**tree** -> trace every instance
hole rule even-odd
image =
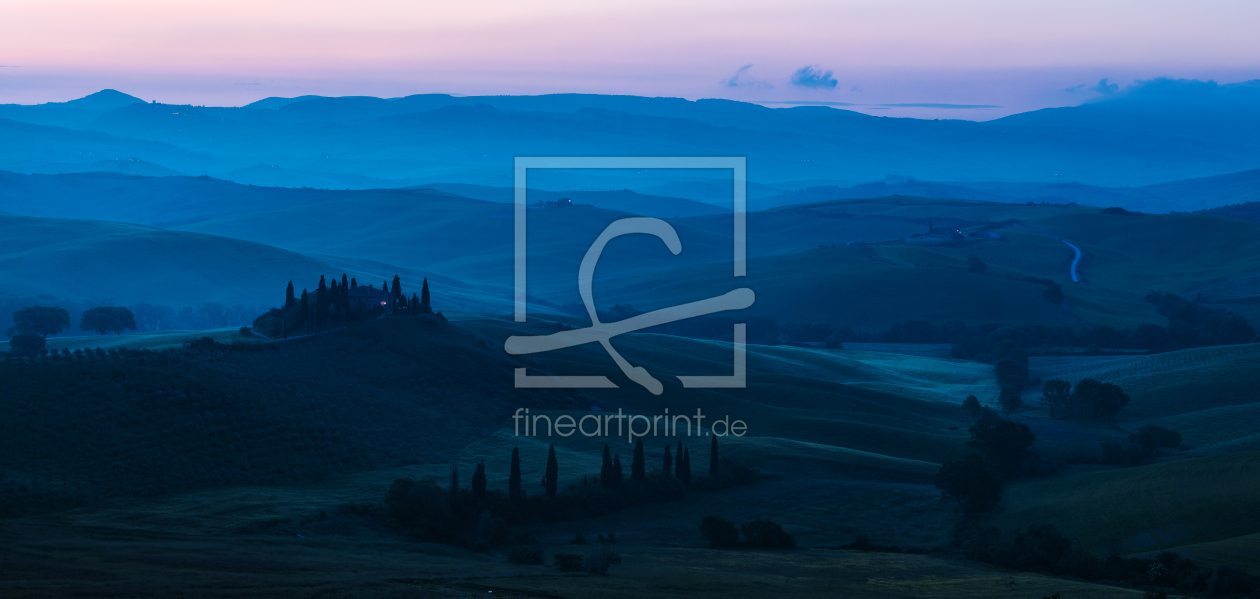
[[[701,533],[713,548],[726,548],[735,547],[738,543],[740,533],[733,521],[714,515],[708,515],[703,518],[698,526]]]
[[[38,354],[45,348],[46,342],[45,338],[35,333],[19,333],[10,338],[9,343],[10,351],[17,355],[30,356]]]
[[[633,454],[631,471],[633,480],[642,482],[641,481],[645,480],[645,460],[642,439],[636,439],[636,443]]]
[[[671,453],[671,447],[667,444],[664,449],[664,453],[662,467],[662,471],[666,477],[672,476],[673,459]]]
[[[478,500],[485,500],[486,492],[487,483],[484,463],[478,463],[471,481],[471,487],[474,494]]]
[[[963,410],[968,416],[974,420],[978,420],[982,414],[982,407],[975,395],[969,395],[962,403]]]
[[[329,325],[339,324],[342,320],[342,316],[340,306],[341,291],[335,278],[331,281],[328,298],[330,314],[329,315]]]
[[[1005,413],[1012,413],[1023,408],[1023,400],[1017,388],[1011,385],[1003,385],[1001,389],[998,401]]]
[[[329,290],[323,275],[321,275],[316,293],[315,314],[315,325],[316,329],[325,327],[327,323],[328,306],[329,296]]]
[[[968,454],[956,461],[944,463],[934,478],[934,486],[941,490],[943,497],[954,500],[965,515],[971,515],[988,511],[998,504],[1003,486],[1003,479],[999,472],[981,456],[976,454]]]
[[[720,470],[718,444],[716,435],[712,435],[711,440],[711,450],[709,471],[709,475],[714,478],[719,478]]]
[[[65,309],[54,306],[32,306],[13,312],[13,318],[14,326],[6,332],[11,336],[20,333],[30,333],[40,335],[45,338],[49,335],[54,335],[70,327],[69,313]]]
[[[427,278],[424,278],[422,284],[422,288],[420,296],[420,300],[421,312],[427,314],[432,312],[430,300],[430,296],[429,287],[427,282]]]
[[[1071,384],[1067,381],[1056,379],[1050,379],[1043,384],[1042,395],[1042,403],[1047,406],[1052,417],[1061,417],[1068,405],[1071,395]]]
[[[1150,425],[1141,428],[1138,432],[1131,435],[1129,439],[1141,448],[1143,452],[1148,458],[1159,455],[1159,449],[1167,447],[1176,447],[1182,444],[1181,434],[1171,429]]]
[[[397,306],[402,295],[402,287],[399,275],[395,275],[390,291],[393,297],[394,306]]]
[[[750,522],[741,523],[741,529],[749,544],[755,547],[770,548],[792,549],[796,547],[796,542],[793,535],[782,530],[780,525],[772,521],[758,518]]]
[[[305,326],[309,331],[309,326],[311,318],[311,314],[309,298],[307,290],[303,289],[300,298],[300,325]]]
[[[511,458],[509,480],[509,498],[515,500],[522,499],[520,458],[518,448],[513,447]]]
[[[112,331],[119,335],[122,329],[133,330],[137,329],[134,316],[128,308],[109,306],[99,306],[84,311],[79,327],[83,331],[91,330],[103,335],[107,332]]]
[[[554,448],[554,445],[550,445],[549,451],[543,483],[546,493],[548,497],[555,497],[558,483],[558,465]]]
[[[613,461],[611,452],[609,447],[606,443],[603,450],[600,479],[602,488],[608,489],[613,487],[612,477],[613,467]]]
[[[294,293],[294,286],[292,281],[289,281],[287,287],[286,291],[285,304],[284,303],[285,309],[289,309],[293,307],[296,301]]]
[[[349,314],[350,304],[349,287],[347,279],[347,275],[343,272],[341,279],[339,303],[343,319]]]
[[[681,469],[679,479],[686,485],[690,485],[692,479],[691,474],[692,474],[690,465],[689,450],[690,449],[684,448],[682,456]]]
[[[409,303],[409,314],[415,315],[421,312],[420,303],[417,295],[414,292]]]
[[[612,481],[612,488],[617,489],[622,487],[624,475],[623,467],[619,458],[619,453],[613,456],[611,483]]]
[[[968,266],[967,270],[970,272],[979,273],[984,273],[987,269],[987,264],[978,257],[974,255],[967,256]]]
[[[1029,456],[1029,447],[1035,442],[1035,436],[1028,425],[999,419],[984,419],[970,428],[972,439],[967,445],[977,450],[1005,474],[1015,473],[1018,468]]]
[[[1070,398],[1068,410],[1070,416],[1081,419],[1102,422],[1113,422],[1118,411],[1129,402],[1130,398],[1120,386],[1109,383],[1103,383],[1091,378],[1078,382]]]

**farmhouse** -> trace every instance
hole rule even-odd
[[[364,286],[360,286],[354,287],[349,290],[349,297],[351,308],[358,308],[369,310],[378,307],[384,308],[387,312],[392,312],[393,302],[393,295],[389,292],[382,289],[375,289],[372,285]]]

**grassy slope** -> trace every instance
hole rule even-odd
[[[104,297],[121,304],[141,302],[172,305],[194,305],[202,301],[215,301],[226,304],[269,305],[281,299],[284,287],[275,281],[316,280],[322,274],[331,274],[332,268],[312,258],[255,243],[201,234],[168,231],[140,226],[98,221],[52,219],[0,215],[0,271],[15,293],[48,293],[61,297]]]
[[[1195,458],[1128,468],[1064,475],[1012,485],[1006,492],[1003,512],[994,520],[997,525],[1021,527],[1030,524],[1052,522],[1096,551],[1102,551],[1110,544],[1119,543],[1125,552],[1140,552],[1195,543],[1216,541],[1260,532],[1260,480],[1254,474],[1260,466],[1260,452],[1251,452]]]

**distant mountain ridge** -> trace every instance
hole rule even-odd
[[[97,131],[117,138],[112,144],[165,143],[168,152],[131,153],[109,148],[107,160],[136,158],[176,172],[278,186],[359,188],[414,185],[429,180],[505,187],[511,183],[511,160],[520,155],[706,155],[747,156],[750,180],[772,187],[786,181],[818,181],[842,187],[880,179],[890,172],[907,173],[927,181],[1079,182],[1106,187],[1138,186],[1247,170],[1260,165],[1260,112],[1252,100],[1258,85],[1154,80],[1099,102],[1021,114],[986,122],[876,117],[841,109],[813,106],[774,108],[728,100],[574,94],[457,97],[438,93],[390,99],[367,97],[324,97],[268,98],[244,107],[208,107],[155,104],[109,90],[73,102],[32,106],[0,105],[0,118],[79,131]],[[57,160],[30,160],[20,146],[0,146],[0,167],[22,172],[64,172],[100,169],[98,152],[74,151]],[[634,188],[634,177],[605,174],[601,183],[550,187]],[[70,136],[69,132],[44,130],[35,145]],[[699,190],[692,200],[714,201],[712,192]]]

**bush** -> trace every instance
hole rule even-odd
[[[45,349],[46,340],[40,335],[32,333],[18,333],[9,339],[10,348],[11,352],[16,355],[29,356],[38,354]]]
[[[508,557],[509,562],[518,565],[541,565],[544,563],[542,550],[538,549],[524,548],[517,548],[512,551]]]
[[[254,332],[249,326],[244,326],[239,329],[239,336],[245,338],[249,338],[254,336]]]
[[[1019,466],[1027,460],[1031,453],[1028,449],[1035,441],[1035,436],[1028,425],[999,419],[984,419],[969,429],[972,439],[967,445],[977,450],[990,461],[1005,475],[1010,475],[1016,472]]]
[[[766,548],[792,549],[796,547],[794,536],[782,530],[780,525],[771,521],[763,519],[757,519],[752,521],[741,524],[741,529],[749,544],[755,547]]]
[[[1181,434],[1171,429],[1150,425],[1141,428],[1138,432],[1131,435],[1128,439],[1142,449],[1146,458],[1158,455],[1161,448],[1181,446],[1182,440]]]
[[[727,548],[737,546],[739,539],[740,532],[732,521],[715,515],[706,515],[698,526],[701,534],[709,541],[711,546],[715,548]]]
[[[579,554],[565,553],[558,553],[553,556],[554,562],[554,566],[561,571],[566,572],[578,572],[583,570],[583,556]]]
[[[620,555],[608,547],[599,547],[586,552],[583,558],[582,569],[593,574],[603,575],[607,575],[609,568],[613,565],[619,564],[622,561]]]
[[[996,506],[1000,499],[1003,483],[1000,473],[990,464],[980,456],[975,454],[968,454],[956,461],[943,464],[934,479],[934,485],[942,491],[943,497],[955,500],[963,513],[968,515],[985,512]]]

